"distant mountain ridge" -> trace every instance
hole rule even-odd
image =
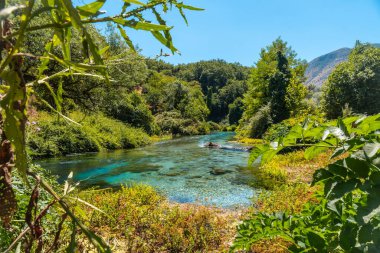
[[[306,70],[305,74],[307,79],[306,84],[309,85],[313,84],[318,87],[321,87],[324,82],[338,64],[347,60],[351,50],[350,48],[342,48],[337,50],[321,56],[316,58],[310,62]]]
[[[337,65],[340,63],[348,60],[348,57],[352,49],[350,48],[342,48],[326,54],[316,58],[310,62],[306,70],[305,74],[307,79],[306,84],[309,85],[314,84],[316,87],[320,88]],[[372,44],[377,47],[380,47],[380,44]]]

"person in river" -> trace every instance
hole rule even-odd
[[[206,144],[205,147],[212,148],[218,148],[221,146],[215,143],[210,142]]]

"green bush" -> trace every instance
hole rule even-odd
[[[195,120],[187,119],[183,118],[179,111],[173,110],[175,111],[170,111],[161,113],[156,116],[156,122],[160,129],[162,134],[185,135],[197,135],[206,134],[210,132],[210,126],[207,122]]]
[[[143,128],[147,133],[151,134],[155,134],[157,130],[157,127],[154,121],[154,118],[146,102],[141,95],[136,92],[132,92],[132,93],[122,96],[116,99],[111,99],[107,104],[105,110],[107,115],[113,118],[136,127]]]
[[[298,116],[300,117],[295,117],[287,119],[281,122],[276,124],[272,124],[265,133],[263,137],[263,139],[267,140],[268,141],[273,141],[279,138],[284,137],[288,134],[291,128],[298,124],[302,124],[305,120],[306,116]],[[320,124],[324,122],[325,120],[319,115],[315,115],[317,116],[307,116],[310,120],[310,121],[315,123],[313,124]]]
[[[239,129],[239,134],[243,136],[247,136],[253,138],[261,138],[271,124],[272,123],[271,114],[271,108],[270,103],[266,105],[261,107],[249,120],[248,124],[243,124],[242,123],[243,127]]]
[[[222,130],[222,126],[219,124],[212,121],[208,121],[207,123],[208,123],[210,130],[211,131],[220,131]]]
[[[62,118],[58,120],[56,115],[53,116],[47,113],[40,113],[38,116],[34,117],[28,127],[27,142],[30,156],[35,158],[42,157],[50,157],[74,153],[97,152],[103,149],[111,150],[118,149],[139,147],[150,143],[150,138],[143,130],[131,127],[119,121],[108,118],[100,114],[86,116],[82,113],[78,112],[73,112],[69,117],[80,123],[80,127],[76,124],[67,122]]]
[[[334,119],[343,116],[343,111],[347,105],[353,113],[366,114],[374,114],[380,112],[380,100],[378,99],[380,96],[380,49],[368,44],[357,43],[355,47],[350,53],[348,61],[342,63],[337,66],[323,85],[323,93],[322,102],[326,115],[330,119]]]
[[[284,212],[268,213],[258,212],[253,219],[245,220],[238,228],[238,234],[231,250],[250,250],[254,244],[263,240],[280,238],[285,241],[290,252],[380,252],[380,216],[379,209],[380,201],[378,196],[380,181],[379,163],[380,159],[379,131],[380,127],[380,114],[368,117],[354,117],[343,119],[338,119],[335,126],[330,123],[316,128],[306,120],[304,124],[294,126],[286,137],[278,139],[278,143],[265,144],[255,147],[251,154],[250,161],[265,164],[283,149],[290,146],[299,146],[299,143],[306,143],[310,141],[321,141],[313,145],[305,145],[304,158],[309,161],[321,155],[331,154],[328,164],[314,172],[312,185],[318,186],[318,190],[312,197],[316,200],[303,205],[298,214],[291,214]],[[269,206],[268,210],[277,211],[275,207]],[[328,159],[318,159],[318,161],[325,161]]]

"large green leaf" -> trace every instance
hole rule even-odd
[[[132,42],[128,36],[123,28],[119,25],[117,25],[118,29],[119,29],[120,33],[131,50],[135,51],[135,48]]]
[[[322,138],[322,140],[325,140],[330,134],[337,138],[337,139],[342,140],[346,140],[347,138],[343,130],[338,127],[328,127],[328,128],[325,132]]]
[[[313,159],[313,158],[329,149],[326,147],[317,146],[317,145],[322,145],[321,142],[320,144],[316,144],[316,146],[313,146],[310,147],[306,149],[304,155],[307,160]]]
[[[268,150],[270,148],[269,145],[258,145],[252,148],[250,155],[248,162],[249,165],[251,165],[255,163],[259,163],[259,161],[264,152]]]
[[[165,46],[170,49],[173,53],[178,52],[178,50],[173,46],[172,42],[168,40],[159,32],[152,32],[152,35],[160,42]]]
[[[106,0],[98,0],[91,3],[81,6],[76,7],[79,11],[80,15],[87,17],[91,16],[95,16],[93,15],[98,14],[99,11],[103,6]]]
[[[190,10],[195,11],[202,11],[206,9],[201,8],[188,5],[186,5],[181,3],[177,5],[179,6],[177,7],[179,7]]]
[[[130,27],[135,29],[138,30],[155,31],[163,31],[172,29],[172,27],[170,27],[163,25],[145,22],[141,22],[133,20],[126,20],[122,18],[114,18],[113,21],[114,22],[121,25]]]
[[[60,0],[60,1],[67,11],[68,12],[73,25],[76,28],[81,28],[82,26],[82,24],[80,16],[78,10],[75,8],[74,7],[71,0]]]
[[[358,235],[358,239],[361,244],[365,243],[373,241],[372,240],[372,232],[374,229],[374,227],[370,224],[365,224],[364,226],[360,227]]]
[[[345,124],[342,119],[338,119],[338,125],[339,129],[341,129],[345,136],[349,136],[350,135]]]
[[[315,248],[316,249],[320,252],[326,247],[326,241],[322,234],[321,234],[311,230],[307,232],[307,237],[311,247]]]
[[[134,4],[142,6],[146,5],[145,4],[137,0],[123,0],[125,3]]]
[[[319,182],[323,181],[330,178],[334,176],[334,174],[333,174],[327,170],[325,169],[319,169],[315,171],[313,175],[313,184],[315,184]]]
[[[355,173],[358,177],[363,178],[367,178],[370,170],[369,165],[365,160],[358,159],[356,158],[349,157],[345,159],[344,160],[344,167],[345,167]]]
[[[341,162],[337,162],[332,164],[331,164],[327,166],[327,170],[331,173],[341,177],[344,179],[346,178],[348,174],[348,170],[341,164],[339,163]]]
[[[342,248],[346,251],[350,251],[355,247],[357,234],[358,230],[358,225],[354,223],[350,222],[348,222],[344,224],[341,231],[339,235],[339,243]]]

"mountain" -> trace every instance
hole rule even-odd
[[[351,50],[350,48],[342,48],[337,50],[321,56],[316,58],[310,62],[306,70],[305,74],[307,79],[306,83],[307,85],[314,84],[318,88],[320,88],[324,82],[328,77],[337,65],[342,62],[347,60]],[[374,46],[380,48],[380,44],[371,44]]]
[[[347,60],[351,50],[350,48],[342,48],[337,50],[321,56],[316,58],[310,62],[306,70],[305,74],[307,78],[306,84],[308,85],[313,84],[319,88],[328,77],[331,73],[335,67],[337,65],[342,62]]]

